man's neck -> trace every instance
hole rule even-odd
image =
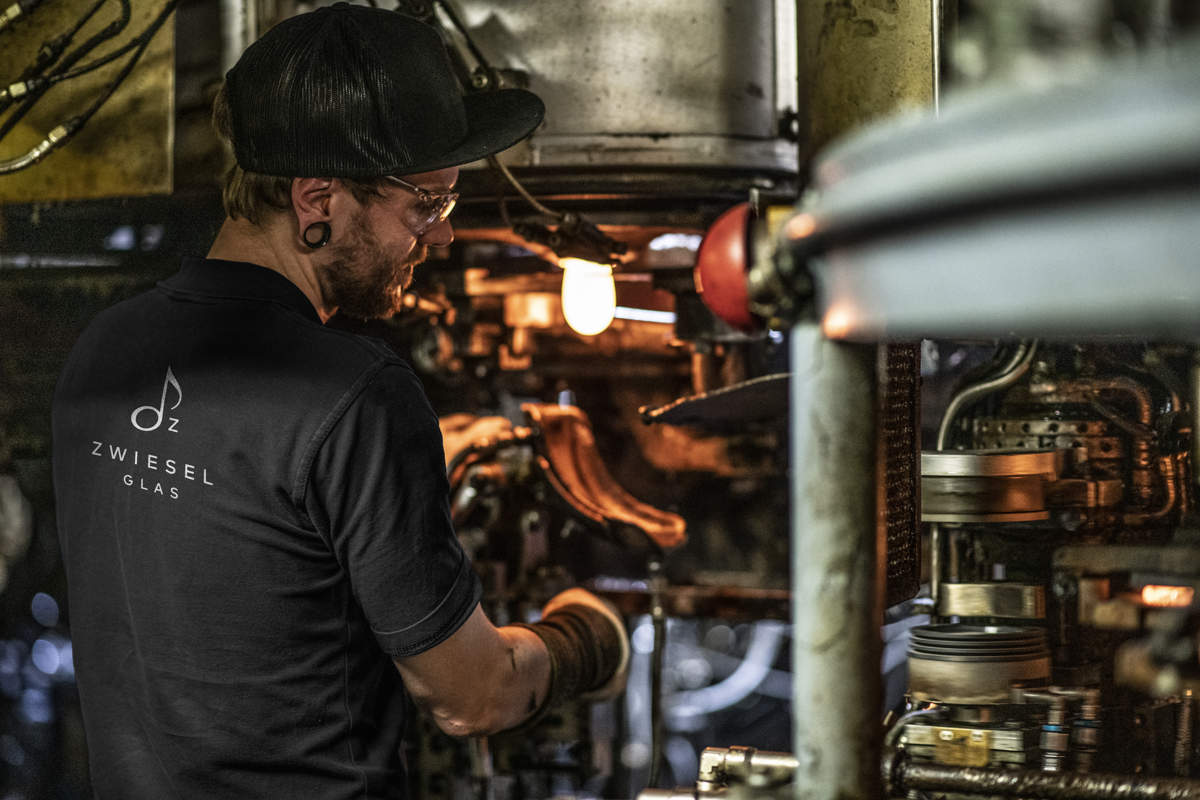
[[[227,217],[207,254],[207,258],[247,262],[271,269],[283,275],[300,289],[313,305],[323,323],[331,317],[335,309],[327,309],[324,304],[312,261],[293,244],[283,225],[269,223],[263,226],[254,225],[245,220],[235,220]]]

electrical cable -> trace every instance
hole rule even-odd
[[[500,160],[494,155],[487,158],[489,165],[498,170],[527,202],[540,213],[551,217],[558,221],[563,220],[564,214],[548,208],[532,196]]]
[[[494,71],[487,60],[471,38],[465,26],[449,4],[444,0],[435,0],[463,38],[472,55],[481,67],[490,75],[494,75]]]
[[[65,56],[57,72],[66,72],[98,45],[124,31],[131,18],[130,0],[120,0],[122,14]],[[0,127],[0,142],[4,139],[16,125],[31,109],[41,97],[48,87],[44,86],[37,90],[17,108],[13,111]]]
[[[82,76],[106,65],[126,54],[140,44],[142,38],[136,37],[113,51],[82,66],[66,72],[58,73],[46,78],[42,78],[34,76],[23,79],[0,90],[0,112],[9,104],[27,94],[41,94],[53,85]]]
[[[461,36],[472,56],[483,70],[490,76],[495,76],[495,71],[469,34],[466,27],[451,6],[444,0],[436,0],[451,23]],[[489,165],[498,170],[525,200],[540,213],[550,217],[557,221],[561,221],[564,215],[549,208],[534,198],[508,169],[494,155],[487,158]],[[489,85],[493,85],[493,81],[489,80]]]
[[[500,214],[507,226],[527,241],[548,245],[558,256],[572,255],[600,262],[612,260],[614,254],[625,254],[627,246],[606,236],[593,224],[576,214],[555,211],[537,200],[496,156],[487,156],[487,163],[504,177],[523,199],[540,214],[548,217],[560,227],[555,231],[549,231],[545,226],[528,224],[513,225],[501,192],[499,195]],[[462,45],[455,43],[435,12],[429,18],[441,31],[448,42],[447,50],[466,91],[493,91],[499,88],[498,74],[475,43],[461,19],[446,0],[434,0],[457,33],[478,66],[472,73],[461,51]]]
[[[72,27],[64,33],[43,42],[38,51],[34,62],[25,68],[19,76],[17,82],[26,81],[31,78],[39,76],[54,64],[73,40],[78,31],[89,21],[107,0],[98,0],[79,18]],[[5,109],[1,106],[0,111]]]
[[[0,175],[15,172],[33,165],[42,159],[52,150],[61,146],[81,129],[99,109],[111,97],[130,74],[148,47],[154,36],[177,6],[179,0],[170,0],[164,8],[139,36],[135,37],[130,44],[136,43],[136,50],[127,62],[91,105],[81,114],[72,118],[53,129],[44,140],[22,156],[6,161],[0,161]],[[124,5],[128,6],[128,0],[123,0]]]
[[[7,7],[0,11],[0,32],[7,28],[17,19],[23,16],[30,14],[37,6],[41,4],[42,0],[18,0]]]
[[[82,116],[82,123],[86,123],[115,92],[132,71],[149,45],[155,34],[176,7],[178,0],[169,0],[164,9],[140,36],[141,40],[134,54],[105,90]]]

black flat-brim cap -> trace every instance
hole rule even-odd
[[[543,118],[544,104],[535,94],[518,88],[462,95],[441,38],[434,28],[397,12],[339,3],[284,20],[248,48],[226,76],[235,159],[244,170],[278,176],[363,178],[421,173],[472,162],[505,149],[529,135]]]

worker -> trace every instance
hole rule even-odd
[[[527,724],[563,700],[610,697],[622,690],[630,652],[622,620],[607,604],[580,588],[555,596],[535,624],[494,627],[480,607],[481,586],[452,529],[438,421],[412,369],[383,343],[323,326],[335,312],[366,318],[390,316],[428,247],[449,245],[458,166],[500,151],[529,134],[544,114],[540,99],[519,89],[462,96],[437,31],[399,13],[340,3],[285,20],[248,48],[227,75],[213,118],[232,144],[236,160],[222,193],[228,214],[206,258],[192,258],[154,289],[102,312],[79,339],[59,380],[53,409],[54,477],[77,674],[94,789],[98,798],[401,798],[406,794],[400,751],[409,695],[450,735],[479,735]]]

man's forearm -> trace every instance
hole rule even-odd
[[[623,688],[629,647],[620,618],[593,595],[577,588],[557,595],[546,608],[543,621],[529,625],[493,626],[482,609],[477,606],[468,621],[446,641],[423,653],[395,661],[410,694],[417,703],[427,710],[444,732],[458,736],[483,735],[517,727],[558,704],[584,696],[608,697]]]
[[[515,727],[526,721],[542,708],[548,697],[551,681],[551,661],[546,645],[533,631],[522,627],[506,626],[498,629],[504,642],[509,665],[506,681],[501,681],[498,714],[495,730],[502,730]]]

